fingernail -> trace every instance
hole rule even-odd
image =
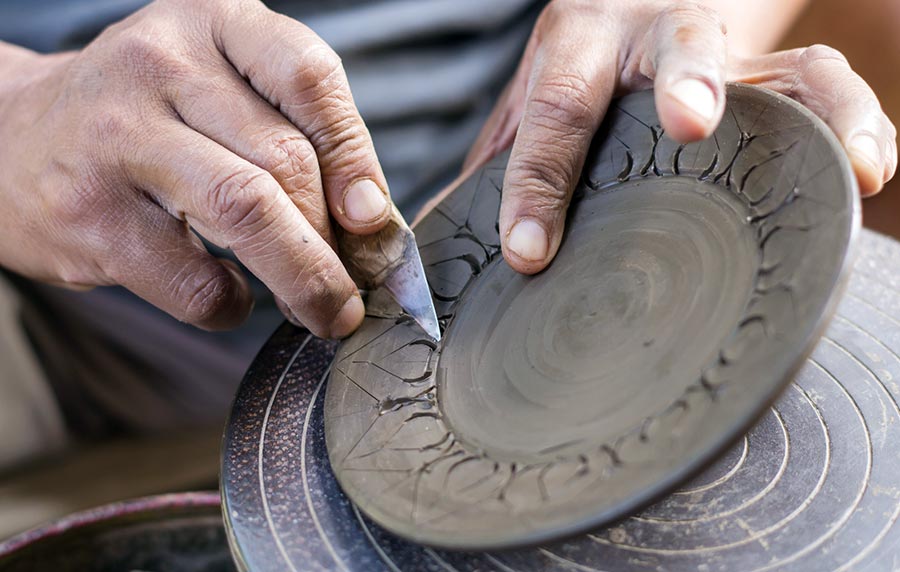
[[[358,294],[354,294],[346,302],[338,314],[331,328],[331,338],[343,338],[349,336],[359,327],[363,320],[365,311],[363,302]]]
[[[881,160],[881,150],[879,145],[875,139],[871,136],[866,134],[858,134],[851,139],[848,147],[848,151],[852,158],[863,162],[869,165],[873,169],[877,171],[879,168],[878,166]]]
[[[540,261],[545,259],[547,255],[549,246],[549,242],[547,234],[543,226],[534,220],[529,218],[519,220],[509,232],[507,244],[508,248],[518,256],[523,259],[529,261]]]
[[[689,110],[707,122],[714,120],[716,109],[716,97],[714,93],[707,83],[701,80],[694,78],[684,78],[676,82],[669,87],[668,92],[672,97]]]
[[[383,215],[388,205],[387,199],[378,185],[370,179],[360,179],[352,184],[345,193],[343,199],[343,209],[348,218],[354,221],[362,223],[376,220]]]

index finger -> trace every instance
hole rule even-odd
[[[368,234],[378,231],[387,223],[390,213],[387,183],[378,161],[370,135],[355,105],[341,61],[335,52],[310,29],[297,21],[269,10],[255,1],[252,9],[236,12],[223,20],[217,39],[221,52],[262,96],[294,124],[312,144],[318,157],[324,190],[331,214],[344,229],[357,234]]]
[[[169,211],[180,215],[203,236],[219,246],[232,249],[238,258],[277,296],[286,302],[297,317],[317,336],[339,338],[350,334],[362,322],[364,310],[358,291],[336,254],[294,205],[278,183],[269,173],[184,125],[176,123],[157,133],[149,133],[143,143],[145,147],[128,159],[126,166],[130,179],[157,198]]]
[[[544,269],[560,246],[567,208],[582,168],[589,145],[611,99],[615,85],[617,54],[614,41],[597,42],[595,36],[602,33],[605,22],[585,22],[578,20],[567,24],[557,25],[548,32],[537,49],[523,116],[512,150],[505,177],[499,224],[504,257],[511,267],[522,273],[532,274]],[[555,18],[584,18],[583,14],[560,13]],[[542,19],[553,13],[548,9]]]

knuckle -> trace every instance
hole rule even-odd
[[[204,324],[212,321],[214,317],[224,310],[229,301],[229,292],[231,283],[224,268],[212,273],[197,272],[189,276],[178,286],[179,294],[178,299],[186,300],[183,307],[183,320],[193,324]]]
[[[299,58],[295,60],[289,73],[289,79],[301,94],[314,94],[322,96],[335,90],[342,91],[347,82],[341,58],[326,44],[318,39],[306,48]]]
[[[347,77],[341,59],[327,44],[317,38],[303,50],[299,57],[293,58],[287,64],[287,71],[281,75],[284,81],[293,87],[291,94],[287,100],[282,102],[282,107],[303,118],[313,125],[332,122],[356,112]],[[312,141],[313,136],[307,133]]]
[[[802,80],[802,74],[808,66],[807,51],[807,47],[795,48],[783,52],[783,60],[782,64],[784,68],[783,74],[786,78],[790,78],[795,84]]]
[[[134,121],[128,117],[126,112],[117,108],[108,108],[96,113],[89,123],[90,131],[87,135],[92,138],[88,141],[114,142],[113,143],[130,139],[136,128]]]
[[[265,170],[272,174],[288,191],[297,190],[318,186],[320,176],[317,156],[313,147],[306,139],[300,136],[287,135],[289,136],[272,136],[265,147],[271,150],[266,154]]]
[[[352,113],[348,112],[330,122],[325,122],[315,130],[310,130],[310,137],[316,144],[322,156],[324,165],[332,171],[352,166],[357,171],[370,170],[367,159],[367,151],[370,147],[368,133],[363,125]]]
[[[530,153],[526,156],[520,157],[510,166],[509,181],[512,187],[520,189],[516,196],[519,202],[532,211],[551,210],[555,211],[567,202],[571,185],[571,176],[564,166],[565,162],[542,153]]]
[[[150,79],[171,78],[189,75],[190,71],[186,58],[181,55],[178,50],[172,48],[164,42],[158,40],[167,36],[155,33],[151,30],[130,30],[120,34],[114,54],[119,65],[139,77]]]
[[[79,226],[89,225],[91,221],[95,221],[105,208],[106,200],[105,193],[97,186],[90,181],[80,181],[73,184],[71,195],[65,205],[60,204],[53,210],[60,215],[61,219],[68,223]]]
[[[828,94],[828,99],[834,101],[845,100],[849,97],[863,96],[867,99],[872,96],[866,83],[852,71],[848,62],[841,52],[827,45],[816,44],[803,48],[798,48],[788,53],[794,58],[791,85],[788,95],[802,100],[815,101]]]
[[[345,74],[342,61],[339,55],[326,44],[323,42],[318,42],[310,52],[308,59],[305,63],[313,77],[320,81],[327,80],[336,77],[340,79],[344,78]]]
[[[333,259],[327,251],[323,250],[309,256],[305,264],[295,280],[294,291],[302,292],[304,304],[312,310],[312,314],[318,319],[324,321],[332,318],[338,313],[344,300],[346,299],[342,269]]]
[[[221,177],[211,185],[208,194],[208,208],[215,224],[221,229],[232,229],[240,233],[253,232],[261,225],[264,220],[269,198],[263,183],[269,175],[265,171],[247,168],[243,168],[231,172]]]
[[[882,114],[880,103],[869,85],[851,67],[845,56],[839,51],[826,45],[816,44],[799,50],[796,54],[797,60],[794,84],[794,89],[797,93],[810,99],[814,99],[814,95],[820,95],[830,92],[833,101],[851,105],[857,109],[865,109],[868,114]]]
[[[814,44],[801,50],[800,54],[801,64],[805,66],[809,66],[822,63],[832,63],[836,62],[842,65],[849,65],[845,56],[838,50],[832,47],[822,44]]]
[[[110,198],[108,177],[104,176],[99,168],[89,167],[74,175],[70,180],[69,192],[63,193],[52,193],[48,195],[55,198],[48,204],[48,211],[54,219],[63,223],[66,227],[82,229],[102,224],[115,204]]]
[[[543,120],[549,122],[550,127],[563,127],[567,132],[574,128],[580,130],[593,126],[596,114],[594,109],[595,103],[598,99],[593,92],[593,88],[588,80],[581,75],[570,73],[558,73],[537,83],[529,100],[529,115],[539,121]]]
[[[724,45],[727,32],[724,22],[718,13],[710,7],[694,2],[686,2],[667,6],[658,14],[647,35],[655,46],[653,58],[658,60],[668,51],[673,48],[690,51],[690,55],[680,54],[681,58],[708,60],[724,63],[725,55]]]
[[[159,43],[150,41],[144,34],[130,32],[122,35],[119,39],[118,50],[123,59],[130,63],[140,64],[164,61],[168,58],[168,52]]]

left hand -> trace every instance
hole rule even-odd
[[[513,143],[505,178],[499,225],[504,257],[513,269],[528,274],[539,272],[552,260],[560,245],[567,208],[590,143],[614,94],[654,87],[657,111],[665,133],[680,143],[703,139],[714,131],[725,109],[725,80],[756,84],[792,97],[816,113],[831,127],[849,154],[863,196],[874,194],[893,176],[897,163],[896,129],[883,112],[874,93],[837,50],[820,45],[748,58],[727,58],[725,27],[714,11],[699,4],[674,1],[608,0],[602,3],[573,0],[553,0],[539,18],[518,69],[467,158],[465,173],[479,166]]]

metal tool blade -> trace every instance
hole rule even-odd
[[[436,341],[441,340],[441,334],[430,290],[413,233],[407,230],[405,239],[407,243],[404,251],[403,262],[392,271],[383,284],[402,308],[420,325],[427,335]]]

